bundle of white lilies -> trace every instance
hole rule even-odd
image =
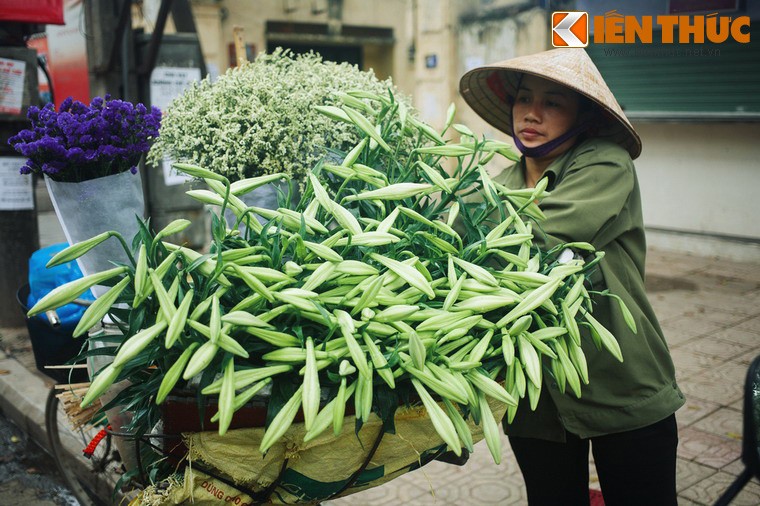
[[[588,376],[581,340],[582,334],[622,360],[616,339],[592,317],[592,303],[583,281],[602,255],[585,243],[573,243],[544,252],[533,246],[534,234],[539,234],[545,181],[533,189],[510,190],[491,180],[483,166],[497,154],[515,159],[507,144],[477,138],[466,126],[452,123],[453,107],[442,135],[412,116],[393,98],[358,92],[342,96],[343,106],[319,108],[326,116],[355,125],[365,138],[339,164],[318,164],[304,183],[300,202],[289,202],[286,194],[279,209],[250,208],[238,197],[257,187],[281,179],[277,174],[230,183],[224,176],[192,165],[176,164],[177,169],[206,182],[208,189],[188,192],[197,200],[223,208],[213,217],[211,253],[203,254],[163,240],[190,223],[181,219],[154,235],[145,225],[132,244],[133,262],[62,286],[36,305],[30,315],[64,304],[97,282],[113,286],[88,309],[77,332],[81,334],[108,313],[123,325],[125,338],[119,347],[103,348],[114,360],[96,375],[82,404],[91,403],[115,381],[128,378],[132,384],[119,399],[137,414],[133,423],[149,431],[159,405],[173,389],[194,385],[202,396],[218,396],[218,433],[225,434],[236,412],[256,395],[268,391],[269,417],[260,450],[265,453],[286,431],[301,410],[308,440],[329,429],[340,434],[348,405],[359,425],[373,414],[390,420],[399,404],[423,403],[440,438],[457,454],[473,445],[467,418],[480,425],[495,461],[501,457],[499,430],[486,398],[506,403],[508,421],[514,416],[519,399],[527,396],[535,408],[545,373],[554,377],[561,389],[580,397]],[[52,263],[69,261],[113,235],[105,234],[66,249]],[[224,222],[224,209],[230,209],[239,218],[236,224]],[[561,253],[569,249],[582,252],[568,260]]]

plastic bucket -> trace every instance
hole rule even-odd
[[[45,366],[54,365],[63,365],[71,362],[80,352],[86,341],[82,339],[77,339],[72,336],[72,332],[55,327],[48,323],[45,318],[36,316],[30,318],[25,316],[26,323],[32,346],[36,368],[41,372],[59,383],[76,383],[89,381],[87,370],[82,368],[74,369],[46,369]],[[28,311],[27,302],[30,288],[28,284],[24,284],[16,293],[16,298],[24,313]]]

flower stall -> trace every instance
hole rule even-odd
[[[101,342],[85,355],[104,359],[81,402],[83,407],[99,400],[116,382],[124,385],[102,408],[129,411],[129,421],[115,430],[135,441],[137,466],[126,473],[124,481],[139,475],[147,485],[138,498],[141,504],[217,504],[220,499],[237,504],[311,504],[376,486],[449,452],[459,455],[483,438],[496,464],[501,458],[499,422],[510,423],[522,398],[534,409],[548,376],[568,395],[580,396],[588,377],[585,352],[610,353],[622,360],[616,339],[593,317],[592,289],[585,283],[603,255],[587,243],[572,243],[541,251],[532,241],[541,231],[540,201],[547,193],[545,180],[532,189],[511,190],[490,179],[484,167],[495,156],[517,159],[509,144],[479,137],[464,125],[453,123],[453,106],[441,133],[418,119],[413,109],[386,85],[379,90],[362,87],[326,92],[332,102],[315,102],[299,113],[305,125],[313,114],[329,133],[343,132],[328,146],[324,137],[291,138],[288,116],[266,116],[232,105],[240,121],[206,108],[192,114],[209,123],[197,132],[198,144],[172,139],[168,112],[156,146],[188,147],[175,167],[207,186],[187,193],[213,209],[209,250],[200,253],[166,239],[190,223],[180,219],[155,232],[144,221],[130,244],[122,242],[127,260],[56,289],[30,309],[30,315],[60,306],[97,284],[108,288],[84,314],[75,335],[83,335],[107,316],[119,328],[116,342],[103,332],[90,333],[90,342]],[[288,181],[273,208],[247,203],[245,195],[276,180]],[[239,134],[258,136],[257,127],[241,123],[261,116],[270,132],[263,157]],[[66,248],[51,264],[88,254],[108,238],[101,235]],[[225,152],[208,152],[222,137],[230,144]],[[206,107],[226,107],[222,100],[206,100]],[[272,101],[282,90],[271,88]],[[254,161],[232,162],[247,155]]]

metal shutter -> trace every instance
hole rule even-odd
[[[722,44],[663,44],[658,42],[650,44],[589,44],[587,50],[626,113],[631,119],[648,119],[743,120],[760,121],[760,29],[752,27],[750,31],[750,43],[740,44],[731,39]],[[653,40],[661,40],[656,33]]]

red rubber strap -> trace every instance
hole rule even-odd
[[[83,451],[84,456],[87,458],[91,458],[95,451],[95,450],[104,437],[107,435],[106,429],[101,429],[93,438],[87,446]],[[107,429],[111,429],[111,425],[107,425]]]

